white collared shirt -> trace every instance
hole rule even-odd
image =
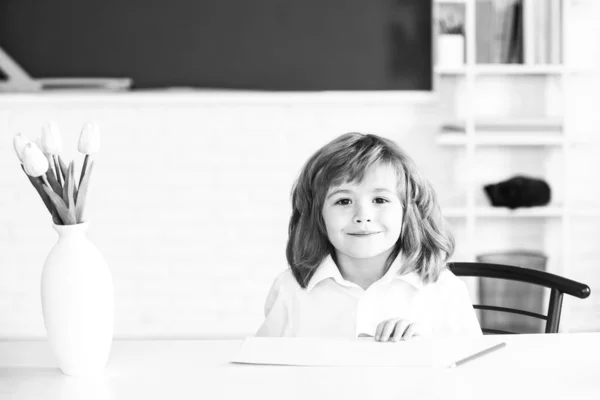
[[[429,327],[435,335],[481,335],[482,332],[471,302],[465,283],[447,269],[442,272],[437,282],[423,285],[417,273],[413,272],[403,275],[397,274],[403,264],[399,255],[384,276],[365,290],[355,284],[344,279],[331,256],[327,256],[319,266],[305,289],[300,287],[289,268],[276,277],[265,302],[265,320],[256,335],[276,337],[284,336],[341,337],[356,337],[362,333],[374,336],[377,325],[385,320],[393,318],[401,318],[420,323]]]

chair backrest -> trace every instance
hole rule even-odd
[[[457,276],[464,277],[497,278],[512,281],[517,281],[549,288],[550,292],[547,313],[544,315],[520,309],[483,304],[474,304],[474,309],[517,314],[539,319],[546,320],[545,333],[558,333],[562,306],[563,294],[567,294],[583,299],[588,297],[591,291],[587,285],[547,272],[531,269],[508,265],[474,262],[450,262],[447,267]],[[484,334],[494,334],[517,333],[507,331],[482,327]]]

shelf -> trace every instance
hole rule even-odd
[[[589,69],[580,68],[568,69],[561,65],[534,65],[512,64],[475,64],[477,65],[465,66],[467,65],[450,67],[444,66],[436,66],[434,70],[436,74],[445,75],[463,75],[470,71],[477,75],[558,75],[564,72],[584,72]]]
[[[477,146],[562,146],[565,142],[564,136],[545,136],[538,134],[532,134],[527,132],[517,133],[511,131],[502,135],[502,133],[466,136],[464,133],[440,133],[436,139],[438,144],[446,146],[464,146],[471,142]]]
[[[467,208],[465,207],[442,207],[442,215],[446,218],[466,218],[467,214]]]
[[[582,66],[578,67],[570,67],[566,68],[565,72],[568,74],[591,74],[596,75],[599,73],[600,67],[598,66]]]
[[[524,118],[520,117],[513,118],[509,117],[492,118],[484,117],[476,117],[475,120],[476,129],[489,132],[496,131],[527,131],[531,132],[550,131],[561,132],[563,123],[561,117]],[[466,124],[465,120],[450,121],[443,125],[451,131],[456,132],[465,130]]]
[[[480,218],[496,218],[500,219],[511,218],[555,218],[563,216],[563,209],[559,207],[543,207],[523,208],[512,210],[502,207],[503,208],[487,207],[479,207],[475,209],[474,216]],[[444,217],[454,219],[467,217],[468,213],[467,208],[446,208],[443,212]],[[591,216],[587,213],[581,212],[577,214],[573,214],[573,216]],[[596,211],[598,216],[600,216],[600,212]]]
[[[441,75],[464,75],[466,72],[466,67],[464,66],[458,66],[454,67],[446,66],[437,66],[433,69],[435,73]]]
[[[566,69],[561,65],[537,65],[515,64],[478,64],[473,67],[475,73],[481,75],[549,75],[560,74]]]
[[[559,206],[521,208],[513,210],[501,207],[482,206],[484,207],[476,207],[474,211],[474,216],[481,218],[551,218],[560,217],[564,215],[571,217],[600,217],[600,207],[592,208],[594,207],[575,208],[567,213],[563,207]],[[442,207],[442,212],[445,218],[466,218],[469,213],[467,207]]]
[[[564,213],[564,209],[559,206],[521,208],[513,210],[502,207],[476,207],[474,211],[475,217],[488,218],[550,218],[561,217]],[[448,207],[441,210],[445,218],[466,218],[469,213],[467,207]]]
[[[596,207],[598,208],[580,208],[574,209],[567,214],[571,217],[600,217],[600,207]]]
[[[477,217],[496,218],[546,218],[561,217],[564,212],[562,207],[556,206],[551,206],[547,207],[542,207],[521,208],[513,210],[507,208],[491,207],[478,207],[474,210]]]
[[[458,21],[464,28],[464,47],[438,44],[437,60],[442,61],[434,67],[434,81],[439,89],[441,122],[435,140],[443,154],[443,164],[447,165],[441,185],[442,213],[455,235],[457,251],[452,260],[474,261],[476,254],[488,249],[501,250],[520,247],[540,250],[548,254],[548,269],[565,275],[581,273],[581,262],[598,262],[595,258],[581,252],[581,248],[591,248],[587,242],[596,235],[600,222],[600,202],[596,202],[598,191],[592,176],[596,159],[600,159],[600,138],[594,104],[596,82],[600,82],[600,61],[594,51],[594,36],[588,33],[597,23],[590,8],[572,4],[584,1],[597,6],[598,0],[524,0],[516,13],[513,1],[435,0],[440,16],[446,16],[447,26],[454,27]],[[492,207],[483,189],[486,182],[497,182],[518,175],[542,177],[558,195],[547,206],[518,208]],[[477,60],[488,62],[511,59],[506,52],[507,21],[520,17],[522,64],[477,64]],[[599,311],[600,307],[593,306],[588,315]]]
[[[436,73],[442,75],[464,75],[469,71],[476,75],[528,75],[559,75],[567,71],[563,66],[555,65],[533,65],[511,64],[477,64],[479,65],[463,66],[438,66],[434,69]],[[575,70],[572,72],[582,72],[585,70]]]
[[[559,75],[563,73],[570,74],[575,74],[598,73],[598,68],[593,66],[585,67],[568,67],[564,65],[536,65],[514,64],[477,64],[468,66],[467,65],[457,66],[436,66],[433,71],[439,75],[466,75],[468,70],[476,75],[512,75],[516,76],[523,75],[527,76],[536,75]]]
[[[461,120],[444,124],[441,128],[441,132],[436,139],[439,145],[464,145],[471,143],[481,146],[562,146],[566,141],[566,137],[562,134],[563,128],[561,117],[546,117],[544,118],[500,118],[496,119],[486,118],[477,118],[474,123],[474,132],[471,136],[466,134],[466,122]]]

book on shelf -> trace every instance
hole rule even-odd
[[[477,63],[493,63],[492,46],[493,25],[494,19],[492,18],[494,14],[494,0],[479,0],[476,5],[476,37],[475,35],[476,59]]]
[[[507,43],[507,54],[506,59],[508,63],[519,64],[523,64],[523,15],[522,2],[517,0],[507,11],[508,17],[507,19],[509,32],[509,37]]]
[[[563,0],[476,0],[475,6],[476,30],[475,35],[476,63],[481,64],[558,64],[562,63],[561,35],[562,28],[561,17]]]
[[[562,28],[561,18],[562,10],[562,0],[548,0],[550,1],[538,2],[539,3],[543,3],[550,7],[549,18],[549,40],[547,44],[549,56],[549,64],[560,64],[562,61],[562,48],[561,44]]]
[[[477,0],[475,12],[476,16],[476,33],[475,37],[476,45],[476,62],[480,64],[522,63],[523,35],[522,33],[523,27],[521,7],[521,0]]]
[[[561,118],[557,117],[533,118],[521,118],[499,117],[497,118],[476,118],[474,124],[475,130],[480,131],[485,131],[496,132],[500,131],[507,132],[520,132],[524,131],[534,133],[538,132],[543,133],[558,133],[562,132],[563,123]],[[460,120],[447,122],[442,125],[442,132],[453,133],[464,133],[466,130],[466,121]]]
[[[529,43],[531,47],[527,50],[529,62],[535,64],[558,64],[562,63],[561,48],[562,20],[561,16],[562,12],[562,0],[546,0],[542,1],[534,0],[523,0],[527,2],[525,9],[529,14],[528,22],[532,25],[529,28],[528,34],[530,39]]]

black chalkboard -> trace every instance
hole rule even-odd
[[[0,46],[33,77],[128,77],[133,79],[134,88],[185,87],[272,90],[432,90],[432,0],[0,0]]]

